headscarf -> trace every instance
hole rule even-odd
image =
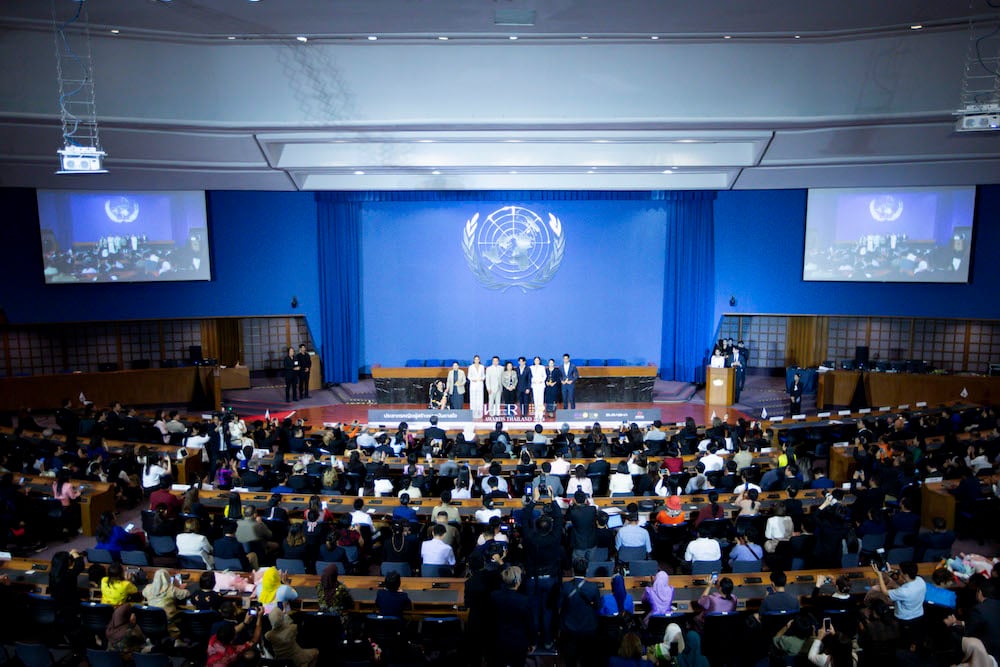
[[[661,656],[670,656],[670,645],[676,642],[678,646],[678,654],[685,652],[685,640],[681,629],[679,625],[675,623],[671,623],[666,627],[661,644],[657,648]]]
[[[106,635],[109,645],[113,645],[126,637],[130,629],[131,623],[131,617],[133,612],[132,605],[128,603],[124,603],[115,608],[110,621],[106,628]]]
[[[273,602],[276,596],[277,591],[281,584],[281,577],[279,571],[274,567],[270,567],[265,570],[260,584],[261,588],[258,598],[262,604],[269,604]]]
[[[644,597],[649,602],[652,614],[665,614],[670,612],[675,589],[669,583],[669,576],[666,572],[661,570],[656,575],[652,584],[645,589]]]
[[[330,564],[323,571],[321,577],[321,584],[325,601],[328,607],[336,607],[336,593],[338,586],[338,568],[336,564]]]
[[[684,635],[681,647],[681,652],[677,659],[678,667],[710,667],[709,663],[706,658],[702,655],[700,650],[701,638],[696,632],[690,630]]]
[[[151,606],[163,607],[166,600],[172,599],[174,595],[173,585],[169,573],[166,569],[160,568],[155,573],[152,582],[143,588],[142,595]]]
[[[620,615],[626,611],[626,602],[628,595],[625,585],[625,581],[621,574],[616,574],[612,579],[612,593],[616,603],[618,612]]]

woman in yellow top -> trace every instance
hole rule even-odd
[[[130,581],[124,577],[122,565],[118,563],[112,563],[108,568],[108,573],[101,581],[101,603],[117,606],[127,601],[129,596],[137,594],[139,589]]]
[[[265,613],[269,613],[279,603],[285,603],[293,601],[299,597],[297,591],[288,584],[289,580],[287,575],[274,567],[270,567],[265,570],[262,578],[255,591],[256,597],[261,603]]]

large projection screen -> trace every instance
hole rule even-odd
[[[210,256],[204,191],[175,191],[115,192],[39,190],[37,194],[45,283],[74,283],[204,281],[211,280]]]
[[[962,187],[867,188],[861,189],[810,189],[808,195],[803,272],[804,281],[965,283],[969,281],[972,254],[975,186]]]

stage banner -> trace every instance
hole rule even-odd
[[[622,422],[635,423],[642,425],[661,419],[661,411],[657,409],[594,409],[556,410],[556,422],[578,422],[582,421],[601,422],[606,429],[608,425]]]
[[[460,422],[472,422],[473,418],[471,410],[427,410],[413,409],[379,410],[368,410],[368,425],[383,425],[388,428],[394,428],[402,421],[421,423],[429,421],[431,416],[437,416],[439,423]]]

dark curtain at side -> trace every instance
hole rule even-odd
[[[660,371],[660,379],[704,383],[704,369],[714,328],[712,320],[714,309],[714,192],[665,192],[666,234],[663,316]]]
[[[361,359],[361,202],[346,201],[319,192],[317,196],[318,208],[318,224],[322,346],[321,353],[324,383],[357,383]]]

